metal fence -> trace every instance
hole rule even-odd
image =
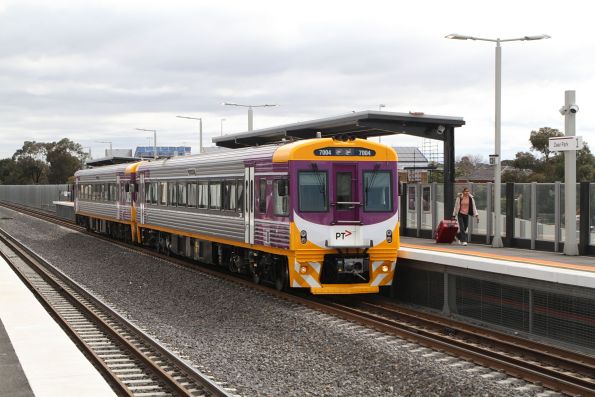
[[[16,204],[39,209],[50,212],[56,212],[56,206],[52,203],[55,201],[72,201],[72,185],[66,184],[58,185],[0,185],[0,201]]]
[[[454,317],[459,317],[495,327],[522,332],[528,335],[543,337],[555,342],[573,346],[578,349],[587,348],[595,353],[595,291],[592,289],[517,277],[438,265],[401,259],[398,267],[393,292],[394,297],[400,301],[433,309]]]
[[[562,252],[565,238],[564,183],[512,183],[502,184],[501,195],[501,236],[506,246]],[[448,217],[452,214],[444,214],[444,185],[436,183],[428,184],[404,184],[401,197],[401,235],[431,238],[440,220]],[[465,183],[455,185],[455,194],[465,187],[469,188],[474,198],[479,214],[479,223],[469,222],[469,232],[472,242],[490,244],[493,236],[496,216],[494,212],[494,183]],[[576,183],[577,195],[577,213],[572,215],[577,221],[577,238],[581,254],[595,254],[595,183]]]

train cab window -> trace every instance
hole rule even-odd
[[[169,184],[168,201],[168,205],[171,206],[176,206],[177,204],[177,184],[175,183],[170,182]]]
[[[274,214],[278,216],[288,216],[288,185],[286,179],[278,179],[274,180],[273,187],[273,192]]]
[[[392,211],[392,194],[391,171],[376,171],[367,171],[363,173],[364,201],[364,211],[375,212],[388,212]]]
[[[159,201],[160,205],[167,205],[167,195],[168,191],[167,182],[160,182],[160,188],[159,193],[160,199]]]
[[[193,182],[194,183],[188,183],[187,188],[188,198],[187,203],[188,207],[197,207],[197,183]]]
[[[267,211],[266,192],[267,182],[265,178],[260,178],[259,183],[259,211],[262,213],[266,213]]]
[[[324,212],[328,211],[327,178],[327,173],[324,171],[301,171],[298,175],[298,187],[299,205],[300,211],[307,212]]]
[[[222,189],[222,186],[221,182],[209,182],[209,209],[221,209],[222,199],[221,193]]]
[[[208,182],[206,181],[200,181],[198,184],[198,208],[208,208]]]
[[[237,202],[236,195],[236,183],[235,179],[230,181],[225,181],[223,185],[223,209],[228,210],[235,211]]]
[[[178,206],[186,206],[187,204],[187,194],[186,183],[184,182],[180,182],[182,183],[178,183],[178,202],[177,200]]]
[[[237,183],[237,209],[241,211],[243,210],[244,196],[244,181],[242,180],[238,180]]]

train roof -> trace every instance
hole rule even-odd
[[[344,115],[290,124],[269,128],[227,135],[213,138],[213,142],[218,146],[233,148],[261,145],[273,142],[278,142],[285,138],[302,139],[315,138],[319,132],[322,137],[334,137],[340,135],[351,135],[357,138],[362,138],[398,134],[405,134],[444,141],[448,132],[452,133],[455,127],[459,127],[466,124],[462,117],[428,115],[418,112],[400,113],[368,110],[368,111],[355,112]]]

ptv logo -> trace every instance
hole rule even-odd
[[[343,240],[347,237],[348,237],[352,235],[352,232],[345,230],[345,232],[337,232],[336,235],[336,240],[340,240],[339,239]]]

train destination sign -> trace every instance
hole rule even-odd
[[[549,138],[549,151],[574,151],[579,150],[583,148],[583,142],[581,136],[566,136],[562,137],[557,137]]]
[[[365,148],[351,148],[331,147],[326,148],[317,149],[313,152],[317,156],[347,156],[370,157],[377,155],[374,150]]]

